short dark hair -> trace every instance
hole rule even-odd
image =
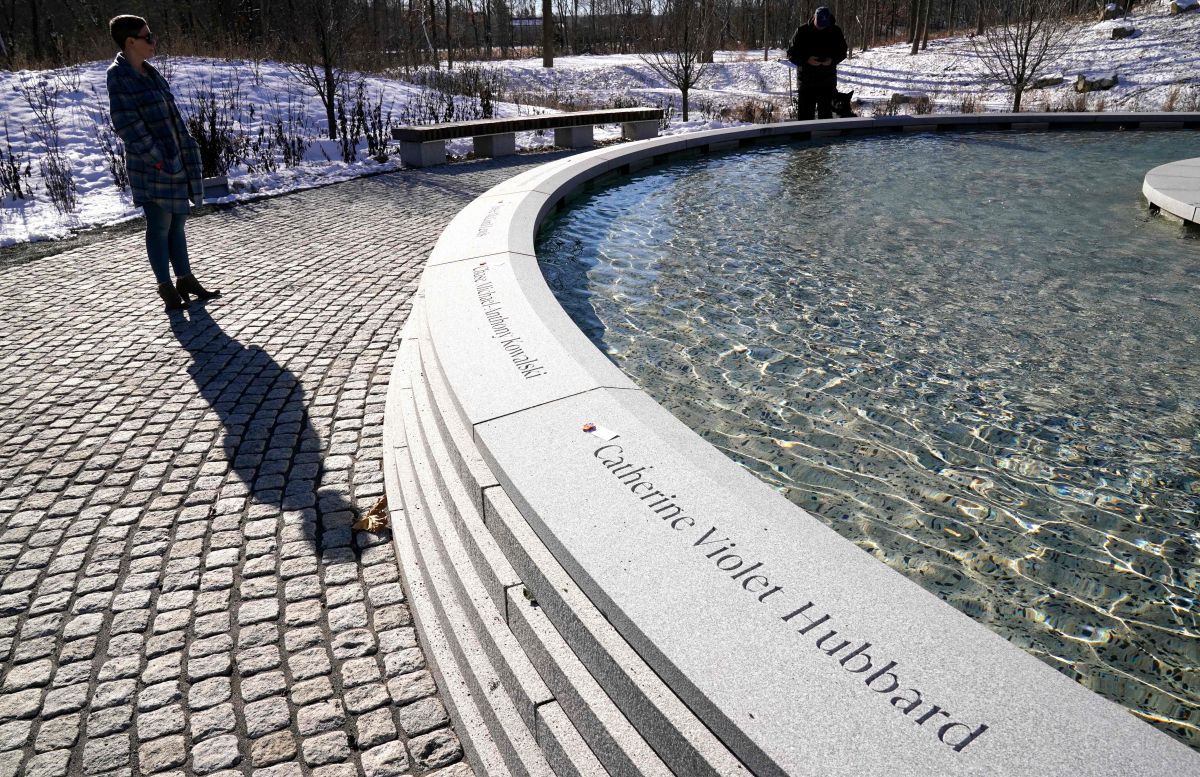
[[[111,19],[109,23],[110,34],[116,44],[119,48],[124,49],[126,39],[130,37],[136,37],[142,28],[147,25],[146,20],[140,17],[131,15],[120,15]]]

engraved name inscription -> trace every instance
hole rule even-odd
[[[512,331],[502,303],[497,297],[495,286],[488,278],[488,265],[482,264],[473,269],[473,280],[479,302],[487,323],[493,333],[492,338],[498,341],[524,379],[531,380],[547,375],[546,370],[537,358],[527,353],[522,337]]]
[[[628,460],[624,446],[615,442],[619,435],[606,440],[592,454],[643,505],[646,516],[668,531],[679,532],[695,551],[696,562],[710,566],[717,577],[725,578],[735,591],[741,588],[750,607],[770,607],[789,633],[807,638],[798,642],[830,658],[829,665],[861,678],[863,687],[873,692],[914,723],[930,731],[940,741],[959,753],[989,730],[989,724],[960,722],[946,706],[928,700],[927,695],[903,678],[905,672],[896,660],[887,659],[887,650],[855,635],[843,634],[833,614],[804,595],[787,590],[771,581],[775,574],[719,526],[698,519],[676,501],[679,497],[667,486],[651,481],[653,465]]]

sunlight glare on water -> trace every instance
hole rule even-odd
[[[655,399],[721,450],[862,548],[1026,650],[1199,750],[1200,672],[1200,244],[1174,224],[1148,216],[1139,186],[1150,167],[1196,154],[1196,133],[1113,133],[950,134],[786,146],[691,160],[658,168],[591,195],[543,227],[538,250],[547,281],[580,328]]]

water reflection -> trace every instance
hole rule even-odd
[[[854,542],[1016,644],[1193,746],[1200,747],[1194,712],[1200,704],[1200,524],[1200,245],[1146,215],[1138,190],[1145,170],[1179,156],[1179,134],[1128,134],[1115,153],[1112,134],[992,134],[859,141],[730,155],[672,167],[598,194],[548,226],[538,253],[564,305],[590,337],[662,404],[732,457]]]

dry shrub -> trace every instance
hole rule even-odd
[[[1167,112],[1193,112],[1200,111],[1200,88],[1193,85],[1185,87],[1180,85],[1170,87],[1161,109]]]
[[[927,95],[919,95],[910,102],[911,110],[913,115],[925,115],[934,113],[935,109],[935,104],[933,99]]]
[[[1091,110],[1090,99],[1088,93],[1081,93],[1067,92],[1059,97],[1057,101],[1051,104],[1047,98],[1046,110],[1053,112],[1086,112]]]

